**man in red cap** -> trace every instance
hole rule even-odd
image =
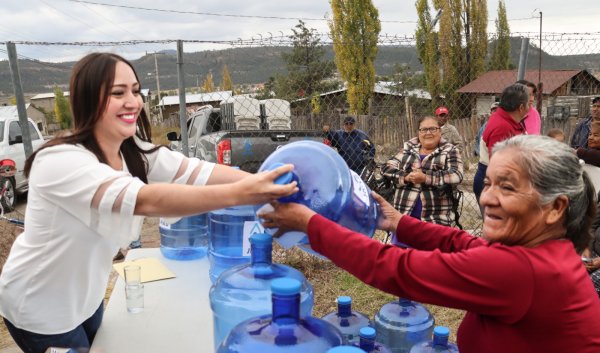
[[[449,113],[448,109],[444,106],[440,106],[435,110],[435,114],[441,128],[442,139],[443,138],[450,143],[456,146],[458,150],[462,153],[463,151],[463,140],[460,135],[456,127],[448,123],[449,117]]]

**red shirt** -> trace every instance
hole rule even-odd
[[[405,216],[400,221],[397,230],[398,240],[416,249],[405,249],[385,244],[349,230],[316,214],[311,218],[308,228],[309,239],[313,249],[326,256],[336,264],[369,285],[392,294],[425,303],[465,310],[467,313],[457,332],[459,351],[463,353],[495,353],[570,352],[585,353],[600,352],[600,302],[588,274],[571,242],[567,240],[550,240],[534,248],[493,244],[457,229],[424,222]]]
[[[483,133],[482,137],[488,149],[489,157],[491,158],[493,148],[496,143],[507,139],[514,136],[526,133],[525,129],[522,123],[515,121],[506,111],[499,107],[490,117]]]

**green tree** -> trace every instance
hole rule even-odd
[[[510,30],[507,18],[506,8],[503,1],[501,0],[498,5],[498,17],[495,22],[496,28],[496,38],[492,45],[492,51],[488,67],[489,70],[503,70],[510,69],[514,67],[511,60],[510,53],[511,49],[510,38]]]
[[[432,98],[432,108],[440,105],[441,87],[440,67],[438,45],[438,34],[434,31],[435,23],[438,19],[432,19],[430,13],[430,8],[427,0],[417,0],[416,5],[418,20],[417,29],[415,34],[416,38],[416,46],[419,58],[423,66],[427,89]]]
[[[347,84],[347,97],[351,112],[358,114],[364,114],[368,112],[369,100],[372,95],[375,82],[375,72],[374,63],[377,53],[377,44],[381,26],[378,15],[378,11],[370,0],[331,0],[333,19],[329,23],[335,55],[335,63],[340,74]]]
[[[436,36],[426,31],[419,33],[423,28],[419,25],[416,35],[424,42],[420,44],[425,50],[419,50],[419,54],[427,54],[419,58],[424,63],[436,58],[429,51],[434,42],[439,49],[437,62],[442,73],[440,79],[441,92],[445,97],[445,104],[449,106],[450,110],[462,115],[469,115],[469,106],[461,104],[456,90],[462,86],[478,77],[485,70],[485,59],[487,52],[487,0],[433,0],[434,9],[441,12],[439,23],[439,31]],[[419,0],[416,5],[421,24],[430,24],[429,31],[434,31],[432,22],[424,12],[429,11],[429,7],[423,5],[423,1]],[[428,87],[432,85],[429,80],[434,78],[428,77]]]
[[[279,76],[275,78],[274,86],[277,96],[289,99],[300,97],[309,97],[327,90],[330,86],[327,80],[333,76],[335,69],[335,65],[332,61],[324,59],[325,51],[316,30],[307,28],[304,22],[300,20],[298,24],[292,30],[293,33],[290,37],[293,46],[290,52],[285,52],[281,54],[287,70],[287,76]]]
[[[225,91],[233,91],[233,83],[227,66],[226,63],[223,67],[221,89]]]
[[[72,127],[72,116],[69,103],[61,89],[55,86],[54,91],[55,100],[54,103],[54,111],[56,119],[62,129],[68,129]]]
[[[214,92],[215,90],[214,82],[212,72],[209,72],[206,76],[201,88],[201,91],[205,93],[210,92]]]

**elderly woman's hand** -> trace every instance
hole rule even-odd
[[[411,183],[416,184],[421,184],[425,183],[426,177],[426,176],[420,169],[416,169],[407,175],[406,179]]]
[[[387,231],[395,232],[397,228],[399,222],[403,215],[399,212],[388,202],[381,196],[375,192],[372,192],[372,196],[374,197],[375,201],[379,203],[381,212],[383,216],[379,221],[378,228],[382,230]]]
[[[260,212],[257,216],[261,218],[264,227],[269,228],[278,228],[278,231],[272,236],[278,237],[289,231],[301,231],[306,233],[309,221],[312,216],[317,213],[303,205],[296,203],[282,203],[274,202],[270,204],[275,208],[272,212]]]

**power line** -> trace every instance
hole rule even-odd
[[[206,16],[227,17],[240,18],[263,19],[291,20],[314,21],[325,21],[328,19],[322,18],[314,18],[294,17],[272,16],[251,15],[229,14],[214,13],[206,12],[188,11],[164,9],[142,7],[134,6],[111,4],[90,1],[82,0],[66,0],[72,2],[89,4],[93,5],[113,7],[147,11],[162,12],[181,14],[201,15]],[[416,23],[416,21],[398,21],[392,20],[386,21],[382,20],[381,23]]]

